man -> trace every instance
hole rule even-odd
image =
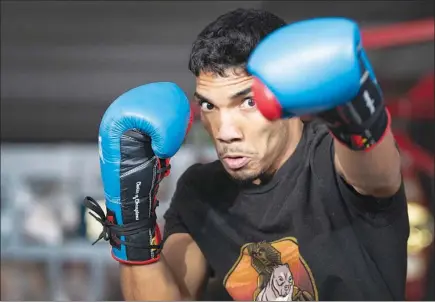
[[[121,263],[121,284],[127,300],[162,300],[199,299],[210,274],[222,282],[221,290],[234,300],[403,300],[406,274],[406,245],[409,231],[405,196],[400,171],[400,157],[389,127],[390,122],[373,71],[358,44],[359,31],[351,21],[339,19],[310,20],[287,26],[283,20],[266,11],[238,9],[221,16],[202,31],[193,45],[189,66],[196,79],[195,98],[201,108],[201,120],[213,140],[219,159],[214,163],[193,165],[180,178],[170,207],[165,216],[164,245],[155,222],[156,194],[159,182],[168,174],[170,157],[177,152],[189,128],[189,105],[186,97],[174,83],[154,83],[133,89],[116,100],[104,115],[100,130],[100,159],[107,206],[107,217],[88,197],[87,206],[98,213],[105,228],[101,236],[110,241],[114,258]],[[311,122],[300,118],[309,115]]]

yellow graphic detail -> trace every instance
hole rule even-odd
[[[287,237],[270,243],[266,242],[249,243],[242,246],[239,258],[227,274],[223,283],[229,294],[236,300],[265,301],[305,301],[318,300],[318,294],[312,273],[310,269],[299,253],[299,249],[296,238],[291,237]]]

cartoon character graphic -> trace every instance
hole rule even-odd
[[[258,274],[258,287],[255,292],[253,296],[257,296],[260,291],[264,288],[269,281],[275,267],[283,263],[281,261],[281,256],[279,252],[269,244],[265,242],[261,242],[259,243],[251,243],[246,246],[248,254],[251,258],[251,264]]]
[[[285,238],[271,243],[266,242],[252,243],[244,245],[241,249],[241,255],[236,263],[227,275],[224,281],[224,284],[229,294],[236,300],[275,301],[303,301],[318,300],[317,290],[310,270],[305,262],[300,256],[296,239],[292,238]]]
[[[256,301],[292,301],[292,297],[294,289],[294,282],[293,277],[290,271],[288,263],[279,265],[274,268],[269,280],[264,288],[260,292],[256,297]]]

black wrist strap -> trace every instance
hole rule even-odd
[[[381,141],[390,125],[390,116],[385,107],[380,89],[376,80],[371,77],[369,72],[365,67],[360,58],[360,67],[362,71],[360,82],[360,88],[358,93],[352,101],[336,107],[321,113],[319,115],[327,124],[332,135],[340,142],[353,150],[369,150],[374,146]]]
[[[341,143],[345,145],[352,150],[359,151],[367,151],[371,150],[374,146],[381,142],[390,125],[390,115],[386,108],[382,108],[379,112],[374,118],[366,127],[361,127],[360,131],[350,131],[345,127],[329,127],[331,134]]]
[[[131,247],[143,249],[153,249],[160,250],[161,245],[151,245],[145,242],[141,243],[127,242],[120,239],[121,236],[129,236],[155,228],[156,222],[156,216],[152,215],[149,219],[139,221],[123,225],[117,225],[110,221],[99,204],[91,197],[86,197],[84,200],[84,205],[95,213],[89,212],[89,214],[93,217],[103,226],[103,230],[100,234],[96,241],[93,242],[93,245],[102,239],[110,242],[112,246],[118,246],[121,244]]]

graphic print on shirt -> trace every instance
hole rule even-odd
[[[299,249],[296,238],[288,237],[272,242],[247,243],[243,246],[238,260],[227,274],[224,280],[224,286],[234,300],[269,301],[307,301],[318,300],[318,292],[310,269],[299,253]]]

